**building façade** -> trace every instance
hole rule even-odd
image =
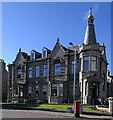
[[[8,77],[8,73],[6,69],[6,64],[3,59],[0,59],[0,102],[7,102],[7,87]]]
[[[73,45],[67,48],[60,44],[59,37],[52,51],[45,47],[44,47],[42,51],[42,53],[40,53],[34,50],[31,50],[31,54],[30,55],[26,54],[28,53],[22,52],[20,48],[19,51],[16,57],[15,61],[8,65],[8,72],[9,70],[8,79],[8,94],[7,101],[10,102],[31,102],[54,103],[60,103],[73,102],[73,86],[75,86],[75,94],[75,99],[79,99],[81,100],[83,104],[96,104],[97,99],[101,99],[101,101],[105,100],[107,97],[107,65],[108,65],[106,57],[106,49],[105,44],[101,45],[97,43],[96,38],[94,26],[94,18],[92,14],[92,10],[90,7],[90,12],[88,18],[86,31],[85,35],[84,42],[82,45],[78,46],[73,46]],[[75,78],[75,85],[74,84],[74,76]]]

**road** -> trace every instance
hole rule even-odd
[[[65,119],[72,120],[75,118],[72,116],[75,116],[71,113],[67,113],[55,112],[44,111],[34,110],[6,110],[6,109],[4,110],[3,108],[2,113],[2,118],[44,118],[48,119],[46,118],[52,118],[49,120],[53,120],[55,118],[65,118],[63,119],[67,120]],[[92,119],[92,118],[96,120],[99,118],[100,119],[105,120],[103,119],[110,120],[111,120],[111,117],[109,116],[99,116],[85,115],[81,114],[83,115],[79,115],[81,116],[81,119],[86,119],[86,118],[88,119]],[[78,118],[79,120],[80,120],[80,118]]]

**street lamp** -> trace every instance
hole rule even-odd
[[[75,95],[76,91],[75,86],[76,88],[75,84],[76,76],[76,48],[74,47],[72,42],[69,42],[69,44],[75,48],[74,51],[74,75],[73,88],[73,102],[74,102],[76,98]]]

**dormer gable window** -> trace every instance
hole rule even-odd
[[[47,57],[47,49],[44,47],[42,50],[42,56],[43,58]]]
[[[35,52],[33,50],[31,51],[30,60],[34,60],[35,58]]]

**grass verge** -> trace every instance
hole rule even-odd
[[[2,103],[2,106],[7,106],[12,107],[10,106],[24,107],[31,107],[40,108],[44,108],[48,109],[48,108],[56,110],[62,110],[67,111],[67,108],[70,107],[72,108],[73,106],[73,104],[26,104],[22,103],[24,104],[20,103],[15,103],[17,104],[11,103]],[[83,106],[83,112],[104,112],[106,111],[102,111],[95,109],[97,108],[87,106]]]

